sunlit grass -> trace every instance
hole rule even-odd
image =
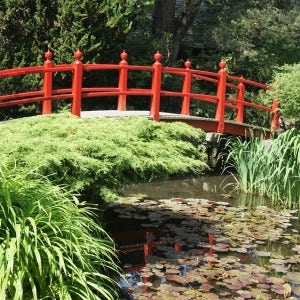
[[[99,224],[95,220],[93,209],[77,201],[60,188],[54,186],[45,179],[28,180],[28,174],[12,171],[0,164],[0,299],[12,299],[16,300],[33,299],[117,299],[117,287],[113,278],[119,274],[113,242]]]
[[[245,193],[257,193],[264,195],[277,202],[289,207],[300,206],[300,137],[299,133],[295,128],[280,134],[278,137],[268,141],[258,138],[252,137],[246,141],[236,138],[229,140],[227,147],[229,154],[226,159],[227,163],[227,167],[234,168],[234,175],[241,191]]]

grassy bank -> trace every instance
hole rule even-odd
[[[247,141],[242,141],[238,138],[230,140],[227,145],[229,152],[227,159],[228,167],[234,167],[236,180],[241,191],[247,193],[258,193],[266,196],[276,202],[289,207],[300,206],[300,134],[296,129],[292,129],[281,134],[276,138],[269,141],[264,141],[258,138],[252,138]]]
[[[6,162],[6,165],[28,170],[37,169],[39,173],[48,177],[54,184],[67,186],[70,191],[81,194],[83,199],[92,200],[97,200],[101,197],[107,199],[122,186],[132,183],[167,178],[174,175],[199,174],[207,168],[205,161],[206,156],[204,147],[205,137],[203,132],[182,123],[158,123],[141,118],[101,119],[81,119],[68,114],[60,114],[35,117],[15,120],[1,125],[0,137],[1,143],[1,160]]]

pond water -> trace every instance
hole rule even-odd
[[[300,242],[298,214],[295,210],[277,209],[272,208],[265,199],[243,197],[232,191],[234,180],[231,176],[213,176],[161,182],[154,182],[132,186],[123,191],[123,197],[118,201],[111,204],[105,214],[108,230],[115,240],[119,251],[121,264],[126,278],[118,280],[123,287],[121,294],[122,299],[155,299],[159,300],[182,299],[300,299]]]

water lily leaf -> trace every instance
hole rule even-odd
[[[282,259],[276,259],[272,258],[268,261],[273,264],[278,264],[276,265],[280,264],[284,264],[286,262]]]
[[[252,293],[250,291],[244,290],[239,290],[235,292],[241,296],[239,297],[242,297],[244,299],[248,299],[252,298]]]
[[[274,264],[269,267],[279,273],[286,273],[290,270],[289,269],[287,266],[280,264]]]
[[[270,257],[271,255],[271,253],[266,251],[257,251],[256,250],[255,255],[262,257]]]
[[[300,272],[290,272],[284,277],[286,278],[291,282],[295,283],[296,284],[300,285]]]
[[[300,286],[293,287],[293,291],[292,289],[293,293],[294,294],[297,296],[300,297]]]
[[[297,252],[299,255],[300,253],[300,245],[297,245],[290,250]]]

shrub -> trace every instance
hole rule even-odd
[[[273,84],[276,89],[268,91],[269,96],[274,99],[279,97],[280,103],[280,108],[282,116],[286,119],[293,120],[300,129],[300,84],[299,80],[300,74],[300,64],[294,64],[292,65],[285,65],[278,70],[275,74],[275,79]]]
[[[198,174],[207,168],[205,161],[206,155],[204,151],[204,132],[182,123],[159,123],[141,118],[129,118],[111,119],[107,118],[87,119],[81,119],[68,114],[40,116],[23,119],[14,120],[2,125],[0,133],[1,145],[1,153],[0,157],[8,159],[10,166],[16,163],[17,167],[30,169],[39,168],[39,172],[47,176],[54,184],[66,185],[74,192],[82,193],[89,200],[95,198],[109,190],[115,190],[127,184],[142,181],[147,181],[159,178],[166,178],[173,175],[181,175],[190,173]]]
[[[111,276],[117,275],[119,271],[115,262],[116,258],[114,250],[114,244],[99,224],[95,223],[92,208],[78,202],[75,197],[72,201],[69,195],[60,188],[53,186],[47,179],[28,179],[28,174],[16,172],[1,165],[0,170],[0,299],[12,299],[16,300],[37,299],[117,299],[116,284]]]

